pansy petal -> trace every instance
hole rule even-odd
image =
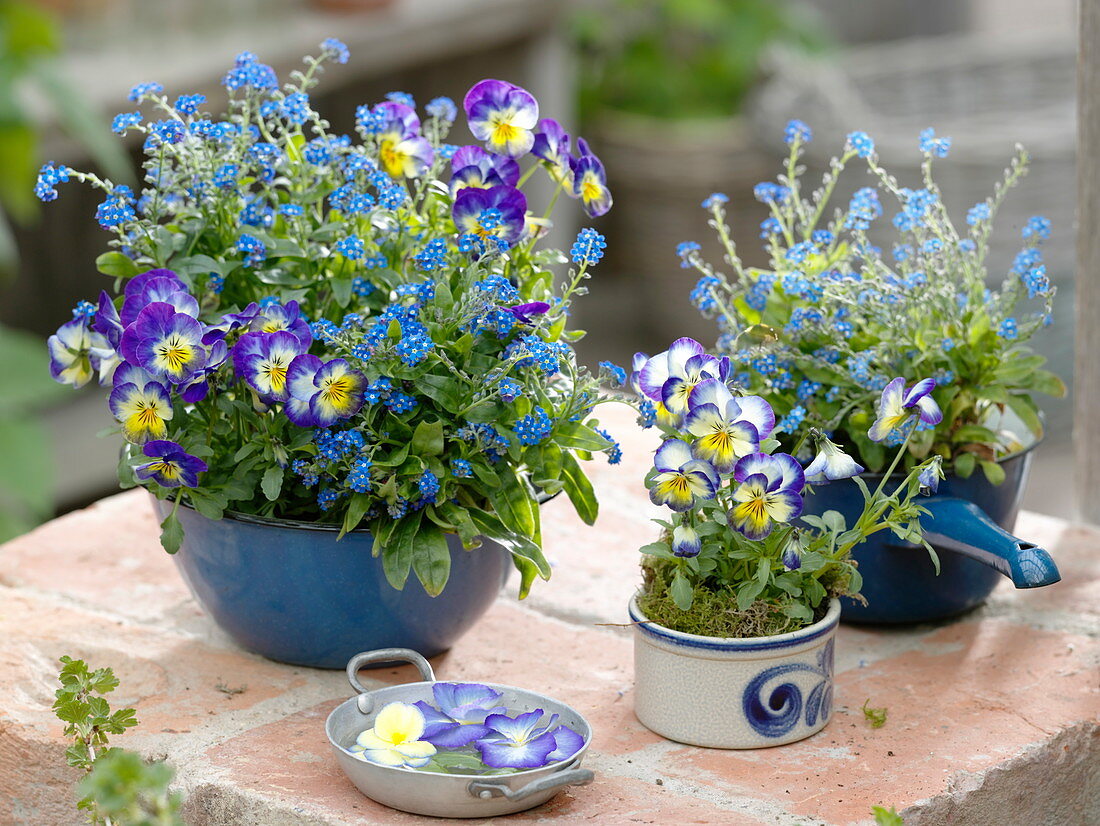
[[[939,406],[930,395],[926,395],[918,400],[917,405],[920,415],[921,422],[931,425],[939,424],[943,419],[943,414]]]
[[[934,388],[937,382],[932,378],[926,378],[919,381],[906,391],[903,400],[903,406],[907,408],[913,407],[918,402],[929,394]]]
[[[405,766],[407,761],[404,755],[394,749],[388,748],[366,749],[359,753],[360,757],[369,762],[385,766],[396,767],[400,767]]]
[[[771,405],[762,397],[755,395],[737,397],[735,400],[740,409],[739,419],[750,422],[755,428],[759,439],[763,440],[769,437],[774,430],[776,418]]]
[[[705,378],[692,389],[689,399],[689,408],[693,409],[699,405],[712,405],[720,411],[726,411],[728,403],[735,399],[725,384],[716,378]]]
[[[692,461],[693,457],[690,448],[687,443],[678,439],[666,439],[654,454],[654,467],[660,471],[677,471],[688,462]]]
[[[556,746],[555,750],[547,756],[547,762],[556,762],[570,758],[583,747],[585,741],[582,735],[565,725],[561,725],[552,732]]]

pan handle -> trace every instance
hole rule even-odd
[[[366,665],[372,663],[394,661],[406,661],[416,666],[424,682],[435,682],[435,677],[432,667],[426,659],[414,650],[402,648],[388,648],[359,653],[352,657],[347,666],[346,671],[349,682],[358,695],[357,702],[358,710],[364,714],[370,713],[373,705],[369,690],[361,684],[358,678],[358,671]]]
[[[468,794],[481,799],[503,796],[515,802],[539,793],[570,785],[588,785],[594,778],[594,773],[587,769],[575,768],[552,774],[531,782],[517,790],[511,789],[505,782],[484,780],[474,781],[467,786]]]

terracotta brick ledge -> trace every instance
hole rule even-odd
[[[650,540],[650,506],[639,482],[655,437],[637,431],[623,411],[605,418],[625,438],[623,466],[592,468],[603,514],[596,528],[584,527],[561,499],[544,508],[544,528],[555,575],[522,604],[506,593],[474,630],[434,664],[440,678],[505,682],[553,695],[582,710],[596,729],[586,765],[598,772],[593,785],[563,793],[544,806],[514,817],[520,821],[576,823],[717,823],[738,826],[833,826],[870,823],[871,804],[894,805],[911,826],[1093,826],[1100,823],[1100,532],[1027,512],[1018,532],[1055,553],[1064,581],[1047,589],[1019,593],[1005,579],[986,606],[955,622],[898,630],[840,629],[835,715],[825,731],[799,744],[747,753],[697,749],[665,741],[643,728],[632,715],[632,642],[623,624],[626,601],[636,585],[637,547]],[[142,492],[130,492],[56,520],[0,549],[0,824],[64,825],[85,822],[72,806],[73,771],[64,765],[61,726],[50,713],[58,657],[65,653],[114,668],[123,683],[112,702],[136,706],[141,726],[114,741],[175,764],[189,824],[279,826],[440,822],[392,812],[363,797],[345,780],[329,752],[322,725],[327,712],[350,694],[342,673],[281,666],[241,651],[206,619],[157,543],[154,519]],[[864,721],[860,705],[888,708],[886,726],[872,730]],[[409,669],[370,673],[381,684],[414,679]]]

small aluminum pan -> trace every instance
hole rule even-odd
[[[436,681],[431,666],[418,652],[396,648],[359,653],[347,665],[348,678],[357,695],[342,703],[329,714],[326,723],[326,732],[335,756],[346,775],[364,795],[391,808],[422,815],[461,818],[483,818],[516,813],[544,803],[566,786],[589,784],[594,776],[592,771],[578,767],[591,741],[592,728],[582,715],[571,707],[538,693],[509,686],[485,683],[503,694],[500,703],[513,712],[526,712],[541,708],[546,714],[558,714],[560,723],[568,726],[583,737],[585,743],[578,752],[566,760],[543,767],[506,775],[482,776],[434,773],[372,764],[356,757],[347,750],[363,730],[371,727],[376,713],[389,702],[433,701],[432,684]],[[367,664],[406,660],[418,668],[424,681],[370,690],[359,682],[357,672]]]

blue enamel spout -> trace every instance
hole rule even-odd
[[[931,513],[921,516],[921,526],[927,540],[932,544],[967,556],[990,566],[1011,579],[1017,588],[1035,588],[1058,582],[1061,578],[1053,558],[1046,550],[1016,537],[1002,529],[989,518],[984,511],[971,502],[952,496],[936,496],[920,503]]]

